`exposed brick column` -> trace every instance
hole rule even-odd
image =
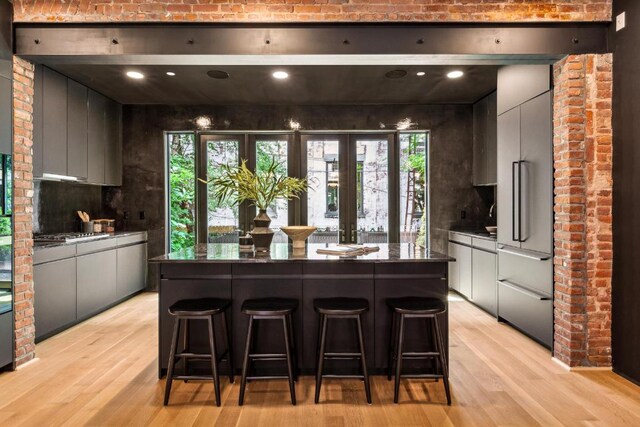
[[[570,366],[611,366],[611,315],[612,231],[611,227],[612,183],[612,131],[611,127],[612,55],[571,55],[554,65],[555,90],[554,95],[554,141],[555,197],[554,201],[555,223],[554,237],[555,255],[554,261],[555,301],[554,307],[555,325],[554,357]]]
[[[35,357],[35,332],[33,298],[33,276],[32,253],[33,244],[32,235],[33,208],[32,141],[33,123],[32,119],[34,87],[33,83],[34,73],[34,67],[31,63],[14,56],[13,65],[13,86],[14,96],[13,100],[14,154],[13,160],[14,174],[14,249],[15,337],[15,351],[16,365],[24,364]]]

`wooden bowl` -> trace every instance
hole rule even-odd
[[[305,247],[305,241],[311,234],[317,230],[317,227],[309,226],[288,226],[279,228],[292,240],[293,248],[299,249]]]

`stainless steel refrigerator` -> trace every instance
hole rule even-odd
[[[498,280],[497,287],[498,319],[509,323],[546,346],[551,347],[553,343],[553,210],[552,91],[548,90],[502,112],[498,117],[498,178],[497,199],[498,213],[497,217],[498,233]],[[500,97],[501,86],[499,79],[498,92]],[[503,83],[502,91],[507,89]]]

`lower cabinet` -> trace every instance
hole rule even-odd
[[[116,293],[116,298],[119,300],[144,289],[146,285],[147,267],[147,243],[135,245],[117,249],[117,270]]]
[[[0,314],[0,368],[4,367],[13,363],[13,332],[14,328],[13,321],[13,312],[8,312],[6,313]]]
[[[495,316],[497,313],[497,291],[496,287],[497,273],[497,254],[474,248],[472,256],[473,292],[473,302],[488,312]]]
[[[100,311],[117,300],[116,295],[117,265],[117,249],[110,250],[77,257],[77,314],[79,319],[87,317]]]
[[[76,258],[71,258],[63,260],[51,262],[34,266],[34,312],[36,328],[36,340],[41,339],[72,324],[77,320],[76,303],[77,294],[76,289]]]
[[[450,264],[449,274],[452,279],[450,282],[450,287],[471,300],[472,296],[472,248],[466,245],[450,242],[450,250],[449,255],[453,257],[456,261]]]

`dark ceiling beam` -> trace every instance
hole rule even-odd
[[[483,61],[507,61],[526,58],[540,61],[556,59],[568,54],[601,53],[607,52],[608,23],[577,23],[571,24],[474,25],[343,25],[274,26],[192,25],[75,25],[42,24],[15,25],[15,53],[27,59],[65,62],[104,63],[166,63],[180,60],[184,65],[201,63],[211,56],[256,58],[274,56],[309,56],[310,60],[323,56],[368,57],[374,58],[389,55],[403,56],[417,61],[447,57]]]

